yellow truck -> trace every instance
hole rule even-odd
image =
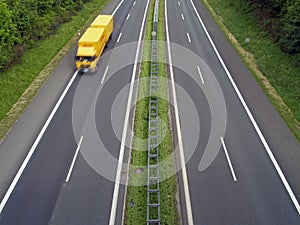
[[[113,30],[113,16],[109,15],[99,15],[93,22],[90,26],[82,36],[78,42],[78,47],[76,57],[76,67],[80,72],[95,71],[97,67],[97,64],[104,49],[112,34]]]
[[[111,36],[111,35],[113,31],[113,17],[110,15],[100,15],[98,16],[97,16],[95,20],[94,20],[90,26],[91,27],[101,28],[105,28],[105,31],[104,34],[107,42]]]

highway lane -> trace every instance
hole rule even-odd
[[[93,75],[77,76],[75,80],[40,142],[35,153],[31,159],[3,211],[0,218],[0,224],[46,224],[50,218],[53,209],[56,203],[57,198],[66,176],[72,159],[77,146],[73,132],[72,109],[73,100],[80,80],[85,79],[88,87],[81,96],[82,103],[78,115],[83,116],[79,122],[84,123],[86,116],[95,93],[99,87],[101,76],[107,62],[104,56],[97,74]],[[93,190],[94,184],[98,184],[98,189],[105,193],[102,198],[97,201],[101,203],[101,209],[107,210],[93,215],[102,221],[108,220],[113,186],[113,182],[105,182],[105,180],[96,174],[90,176],[91,169],[85,164],[80,172],[87,173],[80,175],[92,179],[80,184],[90,185]],[[129,10],[133,6],[133,1],[127,1],[115,15],[115,28],[113,38],[109,44],[107,51],[111,49],[116,42],[119,34]],[[138,33],[137,27],[139,20],[136,20],[136,23],[132,23],[132,32],[127,37],[124,35],[124,42],[137,41]],[[122,74],[117,81],[123,80],[123,84],[130,81],[130,69],[126,68],[119,72]],[[106,96],[101,103],[100,111],[110,103],[112,96],[103,94],[104,92],[100,96]],[[111,150],[117,156],[119,141],[114,138]],[[111,9],[116,8],[109,5],[106,10],[111,14]],[[120,110],[119,116],[124,118],[124,111]],[[113,137],[115,133],[106,133],[107,137]],[[135,4],[142,9],[145,4]],[[73,68],[73,56],[69,61]],[[112,86],[118,90],[119,86],[113,84]],[[88,202],[80,202],[86,204],[83,208],[90,204]],[[105,93],[111,92],[111,89],[107,89]],[[137,12],[137,17],[142,14]],[[93,209],[97,212],[97,207]],[[88,218],[83,216],[82,219]],[[81,126],[77,124],[76,127]]]
[[[116,171],[116,162],[110,158],[118,159],[123,124],[129,90],[128,86],[132,74],[133,66],[120,66],[134,61],[135,53],[135,47],[129,52],[120,52],[117,50],[111,54],[107,64],[109,67],[105,80],[107,80],[103,87],[99,82],[100,90],[94,96],[93,102],[84,124],[79,132],[83,137],[83,143],[69,183],[64,185],[62,189],[52,216],[51,224],[108,224],[114,188],[114,183]],[[118,37],[117,48],[133,40],[138,40],[141,27],[141,22],[144,14],[147,1],[142,2],[137,2],[128,13],[127,18],[130,12],[129,20],[126,19],[121,31],[122,35]],[[115,224],[121,224],[123,209],[124,187],[123,185],[120,191],[121,193],[118,199],[117,211]],[[114,117],[117,128],[112,126],[111,119],[113,109],[117,95],[121,92],[124,87],[126,87],[119,99],[117,107],[118,114]],[[81,80],[82,91],[86,85],[87,80]],[[78,100],[73,107],[81,108]],[[99,72],[104,74],[106,69]]]
[[[60,63],[60,64],[50,77],[48,78],[46,83],[41,88],[35,97],[7,135],[2,141],[0,145],[0,195],[2,199],[5,194],[28,152],[50,114],[55,105],[68,84],[74,72],[74,62],[73,58],[76,53],[76,46],[74,46]],[[113,12],[120,2],[119,0],[112,0],[103,11],[105,13]],[[115,28],[118,32],[122,24],[117,22]]]
[[[300,147],[298,142],[292,134],[287,126],[268,99],[264,93],[257,85],[256,81],[249,74],[249,72],[246,67],[242,66],[243,64],[240,58],[236,58],[236,53],[229,42],[225,41],[226,39],[224,35],[219,35],[223,32],[213,26],[214,22],[209,15],[200,1],[195,1],[195,5],[202,17],[206,18],[206,26],[219,50],[220,53],[229,70],[236,83],[238,83],[245,100],[250,103],[248,105],[257,122],[258,123],[276,158],[280,161],[280,165],[285,173],[285,175],[290,182],[290,184],[297,194],[299,193],[300,185],[300,180],[298,174],[299,168],[297,165],[299,161],[299,155]],[[244,73],[244,77],[240,75]]]
[[[178,104],[183,143],[186,158],[192,158],[186,165],[188,178],[191,204],[194,224],[300,224],[300,218],[265,149],[229,81],[226,74],[214,52],[193,9],[190,1],[167,1],[168,19],[170,41],[178,44],[196,53],[200,58],[197,63],[192,57],[188,57],[176,48],[171,48],[173,61],[175,82],[181,86],[191,97],[196,106],[199,117],[200,136],[193,153],[193,149],[195,142],[193,135],[199,133],[197,126],[193,126],[197,118],[193,117],[189,111],[188,106],[182,92],[177,92]],[[214,124],[210,119],[214,114],[212,102],[207,96],[219,88],[211,85],[212,76],[216,77],[226,102],[226,109],[218,111],[218,117],[226,116],[226,132],[224,136],[225,143],[237,180],[235,182],[229,163],[221,143],[220,137],[213,141],[218,142],[220,150],[208,168],[203,171],[199,171],[199,165],[204,156],[209,138]],[[298,184],[300,179],[296,177],[295,171],[300,171],[299,164],[300,156],[299,145],[293,141],[288,144],[285,139],[288,135],[288,141],[292,135],[288,132],[283,136],[278,135],[267,140],[271,143],[273,139],[281,139],[285,145],[271,146],[276,149],[277,156],[279,163],[289,164],[290,170],[284,170],[285,173],[292,174],[293,179],[289,179],[296,194],[299,193]],[[248,81],[251,75],[235,54],[231,50],[226,63],[238,60],[239,64],[234,64],[229,69],[239,76],[246,76]],[[265,97],[254,101],[250,98],[245,99],[251,105],[250,109],[255,108],[257,104],[263,104],[263,113],[276,114]],[[242,84],[242,87],[250,89],[252,93],[259,93],[258,97],[263,95],[261,90],[256,83],[252,81],[247,84],[240,77],[238,85]],[[285,162],[287,158],[283,152],[287,148],[294,157]],[[216,25],[210,22],[210,30],[217,30]],[[197,66],[202,70],[203,84]],[[222,131],[216,131],[221,137]],[[184,221],[187,225],[187,219],[184,215]],[[227,40],[223,38],[221,45]],[[201,12],[205,11],[202,5]],[[276,119],[270,123],[276,123]],[[225,50],[222,55],[226,56]],[[224,100],[220,99],[220,104]],[[181,184],[181,194],[183,189]],[[218,96],[217,90],[215,95]]]

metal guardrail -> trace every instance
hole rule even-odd
[[[155,0],[154,16],[152,33],[151,60],[150,89],[149,113],[148,136],[148,169],[147,210],[147,225],[160,225],[160,183],[159,166],[158,129],[158,47],[157,38],[158,16],[158,10],[159,0]]]

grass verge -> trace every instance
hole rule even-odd
[[[236,50],[263,90],[276,109],[300,143],[300,109],[299,105],[300,95],[300,67],[296,65],[300,56],[293,56],[283,53],[280,49],[279,45],[273,43],[272,39],[263,31],[258,26],[255,17],[251,9],[246,3],[239,0],[235,2],[227,0],[202,0],[220,28]],[[250,42],[245,42],[247,37]]]
[[[141,99],[136,106],[134,125],[135,138],[132,143],[131,164],[129,174],[129,180],[127,192],[125,219],[124,224],[136,225],[145,224],[147,219],[147,185],[142,185],[138,186],[137,183],[145,184],[147,180],[147,171],[137,174],[135,171],[136,167],[140,167],[147,166],[147,141],[139,141],[148,139],[148,116],[149,98],[144,96],[149,96],[149,86],[150,66],[150,61],[143,61],[141,66],[140,81],[145,79],[148,81],[139,83],[138,99]],[[162,182],[160,182],[161,219],[161,224],[178,224],[177,202],[176,200],[177,184],[176,175],[168,176],[175,173],[174,158],[169,156],[173,153],[172,134],[170,128],[169,114],[168,87],[166,68],[164,63],[158,63],[159,79],[159,92],[158,111],[159,118],[165,126],[159,126],[159,136],[163,137],[159,146],[160,162],[164,161],[160,166],[160,175]],[[158,40],[163,42],[164,38],[164,1],[160,0],[159,9]],[[153,13],[155,0],[151,0],[146,30],[146,40],[151,40]],[[165,49],[163,44],[159,43],[158,54],[160,59],[165,59]],[[144,47],[144,59],[149,59],[151,52],[151,47],[146,43]]]
[[[27,50],[21,60],[21,62],[5,72],[0,74],[0,141],[2,139],[20,116],[35,95],[50,75],[58,65],[62,59],[74,45],[78,39],[77,31],[79,30],[84,31],[96,16],[105,6],[110,0],[93,0],[85,4],[83,9],[79,11],[77,15],[73,16],[72,20],[66,23],[62,24],[55,34],[45,40],[41,41],[33,48]]]

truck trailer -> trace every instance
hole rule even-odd
[[[107,42],[109,40],[113,31],[113,17],[110,15],[100,15],[98,16],[97,16],[95,20],[94,20],[90,26],[91,27],[101,28],[105,28],[105,32],[104,34]]]
[[[80,72],[95,71],[97,67],[97,64],[104,49],[112,34],[113,30],[113,16],[109,15],[99,15],[93,22],[90,26],[82,36],[78,42],[78,47],[76,57],[76,67]]]

